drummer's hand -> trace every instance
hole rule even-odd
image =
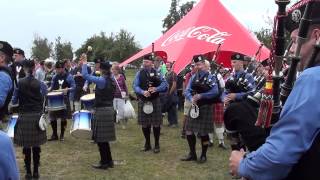
[[[83,92],[84,90],[86,92],[88,88],[88,86],[83,86],[82,90],[83,88]]]
[[[242,149],[239,151],[232,151],[229,159],[229,166],[231,175],[236,176],[238,176],[238,170],[240,163],[240,162],[243,158],[245,154],[244,150]]]
[[[82,64],[87,64],[87,56],[84,52],[80,57],[80,62],[81,60]]]
[[[143,94],[145,97],[150,97],[150,95],[151,95],[149,91],[144,91]]]
[[[149,87],[148,90],[149,92],[154,93],[156,92],[156,87]]]
[[[67,95],[68,91],[68,88],[64,89],[61,91],[65,94],[63,95]]]

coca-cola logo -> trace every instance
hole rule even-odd
[[[231,33],[219,31],[218,29],[207,26],[203,26],[197,27],[193,26],[195,27],[190,27],[186,29],[182,30],[180,30],[174,33],[160,45],[163,47],[165,47],[174,43],[185,39],[188,38],[192,39],[192,38],[214,44],[221,44],[225,41],[226,37],[233,35]]]

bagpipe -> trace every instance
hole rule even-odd
[[[296,79],[297,69],[298,64],[300,60],[300,52],[302,45],[307,38],[308,31],[311,23],[311,17],[313,1],[312,0],[308,1],[306,8],[302,17],[300,21],[296,43],[296,48],[293,55],[288,55],[289,50],[292,44],[290,42],[285,52],[285,26],[287,15],[286,7],[290,2],[290,0],[277,0],[275,1],[278,6],[278,11],[274,21],[273,37],[272,46],[273,47],[270,56],[269,67],[270,65],[269,76],[263,91],[258,117],[256,122],[256,126],[260,126],[267,129],[268,133],[271,128],[279,119],[282,108],[286,101],[293,87],[294,83]],[[291,62],[286,78],[283,77],[284,68],[283,64],[286,60],[290,60]],[[319,43],[315,45],[315,53],[319,52]],[[285,81],[281,86],[281,84],[285,79]],[[310,62],[315,62],[312,59]],[[314,55],[314,60],[316,55]]]
[[[251,90],[253,85],[253,84],[250,83],[246,77],[247,74],[251,74],[255,80],[255,82],[260,84],[264,82],[264,77],[263,75],[258,73],[258,69],[260,65],[260,63],[256,60],[258,55],[260,52],[263,46],[263,44],[261,44],[258,49],[254,56],[251,58],[249,63],[242,74],[238,77],[232,76],[226,81],[225,87],[227,91],[232,93],[247,92]],[[258,86],[261,87],[261,86],[262,85]]]

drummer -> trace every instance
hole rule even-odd
[[[92,82],[96,85],[95,96],[95,101],[94,116],[92,128],[93,132],[93,139],[97,144],[99,149],[101,161],[97,164],[92,166],[97,169],[107,169],[113,167],[113,162],[109,142],[116,140],[114,123],[115,113],[113,107],[114,91],[115,93],[116,84],[111,74],[111,64],[108,62],[100,62],[101,77],[98,77],[88,74],[87,65],[87,57],[84,53],[80,58],[83,64],[82,67],[82,74],[84,78],[90,82]]]
[[[57,61],[55,65],[56,73],[57,74],[53,77],[49,91],[59,91],[64,93],[64,103],[67,103],[66,104],[67,109],[65,109],[57,111],[49,111],[49,116],[51,123],[52,130],[53,132],[51,138],[47,140],[49,141],[53,141],[58,140],[57,127],[57,119],[60,118],[61,120],[61,128],[60,141],[64,141],[64,132],[67,125],[67,117],[70,112],[69,106],[67,104],[71,104],[70,103],[69,99],[73,99],[73,92],[76,86],[73,77],[67,72],[65,70],[63,61]]]
[[[17,86],[14,91],[14,95],[12,99],[12,103],[16,105],[19,100],[19,117],[17,121],[16,125],[14,129],[14,143],[18,145],[23,147],[24,160],[26,172],[25,179],[39,178],[39,171],[38,171],[40,160],[40,154],[41,150],[40,145],[44,144],[47,141],[46,132],[39,129],[39,123],[40,115],[43,110],[43,101],[45,96],[47,92],[47,88],[44,82],[38,80],[32,75],[35,70],[35,64],[33,60],[25,60],[23,63],[23,67],[26,73],[26,77],[19,80]],[[33,155],[33,173],[32,175],[31,168],[31,151]]]

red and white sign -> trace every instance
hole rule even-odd
[[[201,0],[189,13],[174,26],[162,36],[158,40],[154,41],[154,51],[164,51],[167,55],[167,61],[176,61],[174,68],[174,71],[178,73],[190,63],[193,56],[199,54],[203,54],[214,51],[217,49],[218,44],[222,44],[220,51],[237,52],[250,56],[253,56],[256,52],[261,44],[252,33],[245,28],[221,3],[219,0]],[[125,65],[135,60],[152,51],[152,45],[150,45],[127,60],[121,63],[120,65]],[[268,58],[270,53],[266,47],[263,47],[258,57],[258,60],[264,60]],[[223,57],[219,55],[222,59],[217,61],[230,61],[230,57]],[[221,62],[225,64],[230,64],[230,62]]]

